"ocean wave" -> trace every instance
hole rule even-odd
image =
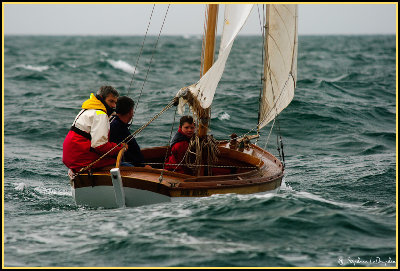
[[[72,194],[71,190],[63,190],[52,188],[41,186],[34,188],[34,191],[41,195],[51,196],[55,195],[56,196],[68,196],[68,197],[72,196]]]
[[[138,69],[135,69],[135,67],[122,60],[115,61],[113,60],[107,60],[107,61],[110,65],[116,69],[118,69],[130,74],[136,73],[135,74],[139,73]]]
[[[39,211],[48,211],[71,210],[76,210],[78,207],[74,203],[72,197],[71,190],[66,190],[61,187],[47,187],[42,184],[40,184],[33,182],[19,181],[14,182],[16,183],[8,182],[5,185],[5,193],[4,198],[6,202],[13,201],[17,201],[26,207],[17,211],[20,212],[26,212],[25,208],[29,209],[30,211],[34,210]]]
[[[396,133],[393,129],[393,132],[387,131],[378,131],[380,132],[374,131],[366,131],[362,133],[364,135],[370,137],[375,140],[377,140],[380,142],[385,142],[393,144],[392,146],[394,146],[396,141]]]
[[[59,137],[60,138],[64,137],[67,133],[68,126],[65,125],[59,121],[55,120],[39,120],[35,119],[13,120],[9,120],[7,117],[7,121],[5,124],[5,129],[4,134],[8,136],[17,136],[20,138],[24,138],[28,139],[39,140],[55,138]],[[24,110],[28,114],[37,114],[37,111],[33,110]]]
[[[367,147],[365,149],[358,153],[360,155],[367,155],[378,154],[388,150],[384,145],[383,145],[378,144],[373,146]]]
[[[79,66],[76,64],[75,64],[66,63],[66,65],[70,68],[75,69]]]
[[[7,76],[7,79],[11,79],[17,81],[25,81],[29,82],[30,81],[48,81],[48,77],[45,75],[39,72],[32,72],[32,71],[28,74],[19,74],[11,76]]]
[[[20,65],[15,66],[18,68],[23,68],[23,69],[35,71],[42,72],[49,69],[50,67],[46,65],[44,66],[35,66],[22,64]]]
[[[22,183],[17,183],[15,187],[13,188],[18,191],[23,191],[27,186],[25,183],[21,182]]]
[[[286,162],[285,179],[278,194],[226,195],[132,208],[111,209],[77,207],[72,198],[65,166],[62,162],[62,143],[83,101],[104,82],[114,85],[122,93],[127,92],[135,58],[144,37],[6,37],[5,42],[6,56],[4,64],[5,75],[4,104],[4,166],[5,264],[19,266],[251,266],[338,266],[338,256],[393,256],[396,252],[396,35],[389,38],[378,36],[365,38],[316,36],[299,38],[298,79],[294,99],[275,123],[269,143],[271,153],[278,157],[275,145],[277,131],[284,137]],[[231,133],[243,134],[256,125],[261,68],[261,38],[240,37],[236,42],[217,90],[212,108],[211,132],[219,139],[228,139]],[[145,46],[138,69],[143,72],[153,52],[155,57],[131,131],[135,130],[163,108],[180,87],[197,82],[199,75],[201,40],[170,37],[164,37],[159,44],[164,50],[155,52],[153,46]],[[137,139],[142,148],[168,144],[174,110],[170,110],[140,133]],[[131,95],[138,97],[141,86],[132,86]],[[263,137],[268,138],[270,125],[261,132]],[[47,241],[61,240],[62,246]],[[157,37],[149,38],[149,44],[154,44]]]
[[[227,112],[223,112],[218,115],[218,119],[222,121],[225,120],[229,120],[230,118],[230,116]]]
[[[70,189],[69,191],[52,188],[44,187],[45,186],[32,187],[27,184],[23,182],[19,182],[14,184],[14,190],[22,192],[23,191],[33,192],[34,190],[37,194],[38,195],[44,195],[51,196],[49,195],[64,196],[72,196]]]

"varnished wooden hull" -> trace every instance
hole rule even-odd
[[[280,188],[283,176],[283,170],[281,162],[271,154],[254,145],[250,145],[250,149],[244,152],[230,150],[226,144],[221,144],[219,148],[221,152],[220,157],[220,163],[226,166],[235,167],[238,172],[234,174],[196,177],[164,170],[162,181],[158,180],[163,170],[155,168],[151,169],[138,167],[120,167],[123,188],[125,196],[125,205],[129,207],[201,197],[208,197],[212,195],[233,193],[240,194],[247,194],[273,192],[277,192]],[[70,181],[74,198],[78,205],[112,208],[117,207],[114,189],[110,174],[111,167],[94,173],[91,175],[83,174]],[[161,157],[165,157],[166,146],[142,150],[146,161],[156,161]]]

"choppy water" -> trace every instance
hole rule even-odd
[[[120,209],[96,209],[76,206],[72,198],[66,168],[62,163],[62,142],[83,101],[103,84],[111,84],[126,96],[142,42],[144,37],[5,36],[4,44],[4,266],[74,267],[161,266],[237,266],[260,267],[327,266],[395,266],[396,254],[396,36],[299,36],[298,83],[294,100],[278,119],[285,146],[286,170],[285,182],[279,194],[263,196],[249,195],[224,195],[184,202]],[[134,128],[146,122],[150,117],[159,112],[181,87],[194,83],[199,77],[201,41],[199,37],[161,37],[147,81],[144,85],[156,37],[148,37],[130,94],[136,100],[143,85],[143,91],[134,122]],[[259,37],[239,37],[235,43],[213,104],[211,128],[216,139],[227,139],[232,132],[245,133],[256,125],[261,66],[261,41]],[[167,144],[173,116],[172,109],[136,137],[142,148]],[[268,125],[258,144],[277,155],[275,130],[267,145]]]

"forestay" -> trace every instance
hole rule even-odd
[[[213,65],[202,77],[198,82],[188,87],[188,88],[195,98],[196,97],[201,107],[204,109],[208,108],[212,103],[215,91],[223,73],[225,66],[234,41],[237,35],[245,23],[253,7],[253,4],[240,5],[236,4],[225,4],[224,23],[219,53],[217,61]],[[181,98],[180,104],[181,108],[185,102]],[[177,95],[179,97],[181,92],[187,88],[183,88]]]
[[[293,98],[297,75],[297,49],[298,45],[297,26],[297,5],[292,5],[272,4],[267,6],[266,13],[265,54],[264,65],[264,76],[265,82],[263,87],[262,96],[260,104],[260,116],[259,127],[260,129],[266,125],[278,115],[283,109],[289,105]]]

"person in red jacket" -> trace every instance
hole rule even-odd
[[[108,155],[93,165],[94,169],[110,165],[116,164],[116,156],[123,146],[116,147],[117,143],[109,142],[109,134],[110,128],[109,117],[113,112],[119,95],[116,89],[110,86],[102,86],[98,91],[96,97],[92,92],[90,98],[82,104],[82,109],[75,119],[70,130],[67,135],[63,143],[63,155],[62,160],[65,165],[74,172],[78,172],[82,168],[87,166],[112,149],[114,149]]]
[[[192,173],[190,169],[181,165],[177,166],[181,163],[184,164],[184,158],[189,145],[190,139],[194,135],[195,131],[195,124],[192,116],[183,116],[180,120],[180,125],[178,130],[171,142],[171,153],[166,162],[165,169],[181,173],[190,174]]]

